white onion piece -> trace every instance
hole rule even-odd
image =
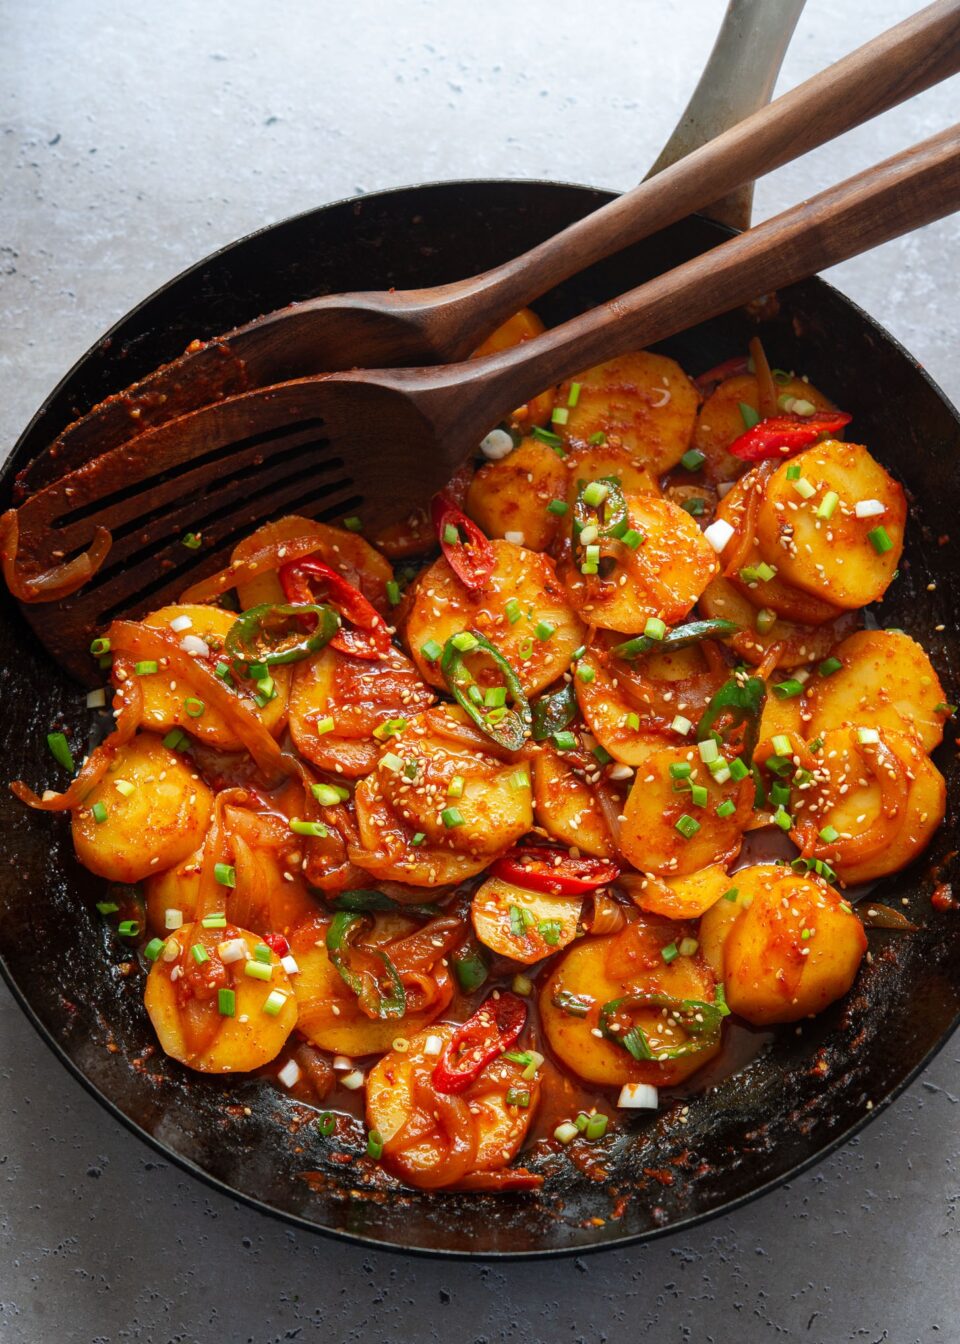
[[[640,1109],[657,1109],[659,1105],[659,1096],[657,1087],[644,1083],[629,1083],[622,1087],[617,1104],[619,1108]]]
[[[351,1090],[357,1090],[364,1084],[364,1075],[361,1071],[357,1069],[345,1075],[341,1080],[343,1086]]]
[[[432,1034],[427,1036],[423,1048],[423,1054],[431,1056],[436,1056],[440,1054],[443,1047],[443,1043],[442,1038],[438,1035]]]
[[[734,535],[735,529],[725,519],[717,519],[705,529],[703,535],[717,554],[721,553]]]
[[[856,501],[854,508],[855,515],[859,518],[867,518],[883,515],[886,511],[885,506],[879,501],[875,499]]]
[[[192,628],[193,623],[191,618],[187,615],[182,615],[177,617],[170,622],[170,629],[175,633],[179,633]]]
[[[187,634],[180,643],[180,648],[185,652],[189,654],[194,654],[203,657],[210,657],[210,650],[208,644],[199,636]]]
[[[101,688],[88,692],[86,698],[86,708],[100,708],[105,707],[106,699],[106,693],[104,688]]]
[[[332,1062],[332,1066],[334,1070],[348,1072],[354,1069],[353,1061],[348,1057],[340,1054],[335,1056]]]
[[[525,534],[521,531],[506,531],[503,538],[509,543],[523,547]]]
[[[513,451],[514,447],[513,439],[507,431],[498,428],[493,430],[481,441],[480,448],[481,453],[489,460],[495,461],[503,459]]]
[[[618,763],[611,766],[608,772],[608,776],[611,780],[618,781],[632,778],[634,774],[634,768],[628,765]]]
[[[732,489],[735,483],[736,482],[731,481],[729,482],[721,482],[717,484],[716,491],[719,499],[723,499]]]
[[[301,1071],[299,1066],[294,1059],[290,1059],[279,1071],[277,1076],[280,1082],[287,1088],[292,1088],[299,1080],[301,1076]]]
[[[286,973],[290,975],[299,973],[300,969],[295,959],[290,953],[281,958],[281,965]]]
[[[225,941],[218,946],[218,950],[221,960],[224,964],[231,964],[245,958],[247,953],[246,943],[243,939],[238,938]]]
[[[168,907],[165,911],[165,928],[169,930],[179,929],[183,924],[183,915],[181,910]]]

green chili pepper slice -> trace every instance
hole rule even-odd
[[[628,660],[637,658],[653,651],[671,651],[687,647],[706,639],[725,639],[742,630],[736,623],[720,618],[690,622],[670,629],[660,641],[645,635],[640,635],[616,646],[611,650],[614,656]]]
[[[663,993],[639,991],[608,1002],[600,1009],[599,1028],[605,1037],[627,1051],[637,1061],[648,1060],[676,1059],[700,1053],[717,1044],[723,1018],[729,1015],[722,985],[717,985],[714,1002],[679,999]],[[651,1007],[665,1009],[679,1019],[679,1023],[690,1039],[675,1047],[653,1051],[643,1029],[635,1024],[625,1031],[612,1031],[613,1020],[618,1012]]]
[[[620,478],[612,475],[589,482],[578,480],[578,493],[574,508],[573,527],[573,539],[575,544],[579,543],[580,533],[584,527],[596,525],[599,537],[617,539],[629,528],[628,512]],[[585,497],[591,486],[604,486],[608,490],[601,504],[590,504]]]
[[[766,698],[766,686],[763,680],[752,676],[742,681],[734,677],[722,685],[708,704],[697,726],[697,741],[701,742],[720,730],[715,726],[723,722],[727,728],[744,727],[741,754],[744,764],[750,765],[758,741],[761,716]]]
[[[339,617],[332,607],[306,603],[288,604],[264,603],[242,612],[227,633],[224,648],[226,655],[243,668],[252,665],[268,667],[289,664],[300,661],[322,648],[333,638],[339,626]],[[303,617],[315,617],[316,623],[312,631],[304,634]]]
[[[399,912],[412,915],[433,918],[442,913],[441,908],[433,904],[404,905],[394,900],[381,891],[368,889],[353,889],[341,893],[329,903],[334,910],[356,913],[381,912]]]
[[[362,1011],[371,1019],[393,1019],[403,1017],[406,1010],[406,996],[404,987],[395,966],[387,954],[378,948],[364,947],[358,948],[352,938],[370,923],[362,913],[342,911],[335,915],[326,933],[326,947],[331,961],[343,980],[356,995]],[[390,993],[384,993],[378,968],[358,964],[360,957],[381,963],[390,987]],[[353,961],[348,960],[348,950],[356,954]]]
[[[497,744],[509,750],[519,750],[529,736],[532,718],[529,704],[518,676],[511,664],[490,641],[476,630],[456,634],[446,641],[441,660],[441,669],[450,692],[476,725]],[[479,695],[479,703],[469,692],[477,684],[464,659],[480,654],[494,664],[514,705],[491,706],[485,703],[486,696]],[[457,646],[467,634],[473,640],[466,649]]]
[[[578,705],[574,684],[570,682],[565,684],[559,691],[540,697],[532,707],[532,735],[535,741],[543,741],[566,728],[577,717]]]

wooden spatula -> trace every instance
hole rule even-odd
[[[328,519],[356,513],[370,526],[398,518],[444,483],[475,445],[514,406],[581,369],[663,338],[960,209],[960,131],[957,125],[606,304],[497,356],[434,368],[348,372],[311,377],[253,391],[191,413],[122,445],[37,493],[18,510],[27,568],[43,566],[40,549],[68,556],[88,545],[97,528],[111,531],[114,545],[96,576],[74,596],[59,603],[25,606],[26,614],[49,649],[82,677],[90,675],[83,653],[93,631],[114,614],[161,604],[182,589],[189,559],[178,539],[190,524],[220,525],[222,542],[229,544],[258,520],[293,510]]]
[[[656,176],[526,253],[481,275],[430,289],[346,294],[318,298],[278,310],[199,347],[95,408],[70,426],[21,476],[24,493],[141,432],[224,396],[315,373],[357,367],[409,366],[466,358],[487,335],[522,306],[581,269],[726,196],[726,209],[711,213],[746,225],[749,193],[731,215],[728,194],[960,70],[960,0],[939,0],[703,145],[703,124],[724,124],[770,90],[803,0],[733,1],[710,64],[685,115],[655,168],[667,163]],[[719,93],[711,94],[710,77],[719,73]],[[749,24],[749,47],[736,47]],[[761,73],[760,86],[747,87]]]

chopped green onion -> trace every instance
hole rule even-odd
[[[519,601],[514,597],[510,597],[505,604],[505,613],[510,624],[514,624],[520,620],[522,613]]]
[[[126,798],[132,796],[136,791],[135,786],[127,780],[121,779],[115,779],[114,786],[121,795]]]
[[[567,409],[562,407],[555,407],[551,414],[551,422],[555,424],[566,424],[569,417],[569,413]]]
[[[681,507],[689,514],[694,517],[699,517],[703,515],[705,511],[705,500],[699,497],[689,497],[681,502]]]
[[[455,524],[447,523],[444,528],[442,540],[446,545],[457,545],[460,541],[460,537],[458,529]]]
[[[675,716],[670,725],[671,729],[681,735],[685,736],[689,734],[693,727],[692,723],[689,719],[682,715]]]
[[[585,486],[582,492],[582,496],[584,503],[591,507],[599,507],[606,499],[610,491],[610,486],[599,481],[592,481]]]
[[[222,912],[205,915],[201,920],[202,927],[209,929],[221,929],[226,928],[227,924],[226,914]]]
[[[640,725],[639,713],[633,712],[626,714],[624,724],[633,731],[639,731]]]
[[[479,642],[475,636],[467,631],[461,631],[451,637],[451,642],[454,648],[461,652],[468,652],[473,650],[478,647]]]
[[[776,696],[782,700],[795,697],[801,694],[803,690],[803,683],[794,678],[789,678],[780,683],[775,683],[772,688]]]
[[[156,961],[163,949],[164,945],[164,940],[158,937],[155,937],[147,943],[143,950],[145,957],[151,961]]]
[[[877,554],[881,555],[893,549],[893,543],[884,527],[881,525],[871,530],[868,534],[868,538]]]
[[[431,638],[422,645],[420,651],[422,655],[427,661],[434,662],[441,658],[443,650],[442,644]]]
[[[367,1141],[366,1153],[368,1157],[374,1160],[380,1160],[383,1150],[383,1139],[379,1130],[374,1129],[369,1131]]]
[[[719,746],[715,739],[711,737],[706,739],[698,744],[698,752],[702,761],[706,764],[716,761],[719,757]],[[673,773],[673,765],[669,768]]]
[[[317,784],[310,787],[315,799],[324,806],[332,806],[349,799],[350,793],[348,789],[327,784]]]
[[[772,742],[772,746],[775,753],[780,756],[787,757],[791,757],[792,751],[790,740],[785,734],[774,735]]]
[[[957,706],[943,701],[940,701],[934,707],[934,712],[941,713],[952,717],[957,711]]]
[[[551,431],[539,426],[534,426],[531,430],[531,436],[555,449],[561,448],[563,443],[562,439]]]
[[[738,405],[745,429],[749,430],[759,423],[761,418],[757,410],[745,403],[739,401]]]
[[[447,790],[447,797],[456,798],[462,797],[464,790],[464,780],[462,775],[456,775],[451,780]]]
[[[187,697],[183,702],[186,713],[191,717],[196,718],[202,716],[205,710],[205,705],[203,701],[195,697]]]
[[[568,511],[569,507],[568,503],[562,500],[554,499],[547,506],[547,512],[555,516],[560,517],[564,516]]]
[[[570,1143],[573,1139],[577,1137],[579,1132],[576,1125],[570,1121],[565,1121],[556,1127],[553,1133],[554,1139],[565,1145]]]
[[[661,949],[661,954],[663,961],[669,964],[679,956],[679,949],[675,941]]]
[[[786,479],[791,482],[796,481],[800,478],[801,472],[801,467],[800,463],[792,463],[787,466],[786,473]]]
[[[315,722],[315,730],[318,735],[323,735],[333,731],[335,727],[335,721],[330,715]]]
[[[611,762],[613,758],[610,754],[602,745],[599,744],[593,748],[592,753],[595,758],[601,766],[605,766]]]
[[[816,492],[815,488],[806,477],[800,476],[798,479],[792,482],[793,489],[805,500],[810,499]]]
[[[594,668],[588,664],[580,664],[577,669],[576,675],[578,680],[585,684],[588,684],[594,681],[596,673]]]
[[[700,807],[706,806],[708,799],[708,791],[704,785],[692,784],[690,788],[690,796],[692,804]]]
[[[597,1114],[589,1117],[585,1130],[585,1137],[590,1141],[595,1141],[603,1137],[606,1132],[608,1124],[608,1117],[604,1114]]]
[[[535,628],[535,634],[538,640],[543,641],[549,640],[555,632],[556,626],[550,622],[544,621],[540,621]]]
[[[552,740],[558,751],[566,751],[575,750],[578,744],[576,735],[572,731],[562,730],[552,735]]]
[[[513,979],[511,987],[514,993],[522,997],[529,997],[533,991],[533,982],[526,976],[518,973]]]
[[[289,996],[279,989],[272,989],[264,1001],[261,1012],[271,1016],[278,1016],[287,1000]]]
[[[353,516],[345,517],[342,521],[343,527],[349,531],[359,533],[362,529],[362,522],[359,516]]]
[[[234,867],[222,862],[217,862],[214,867],[214,875],[216,883],[231,888],[235,888],[236,884],[236,872]]]
[[[445,827],[449,829],[455,828],[465,824],[464,818],[458,809],[454,807],[444,809],[441,813],[441,818]]]
[[[791,790],[789,785],[778,781],[774,783],[771,787],[769,796],[772,803],[776,806],[785,808],[789,803]]]
[[[336,1119],[329,1111],[321,1115],[316,1122],[318,1130],[323,1137],[329,1137],[334,1131],[336,1127]]]
[[[684,937],[679,944],[679,952],[681,956],[688,957],[694,956],[699,948],[699,944],[698,940],[692,937]]]
[[[644,542],[644,537],[642,533],[629,527],[623,534],[620,539],[621,543],[632,550],[636,550]]]
[[[200,966],[210,960],[209,955],[205,947],[201,943],[196,943],[191,946],[190,952],[195,962]]]
[[[685,470],[693,472],[699,470],[703,465],[706,460],[706,455],[698,449],[690,449],[681,456],[680,464]]]
[[[75,763],[65,734],[61,732],[47,733],[47,741],[48,747],[55,760],[64,768],[72,772],[75,770]]]
[[[134,666],[135,674],[139,676],[146,675],[151,675],[157,673],[159,666],[157,660],[142,660],[136,662]]]
[[[831,676],[843,667],[841,660],[833,656],[831,656],[820,663],[818,669],[820,676],[825,677]]]
[[[399,604],[401,600],[401,593],[399,585],[394,579],[386,582],[386,596],[391,606],[395,606]]]
[[[666,624],[662,619],[654,617],[648,617],[645,623],[643,634],[647,637],[661,642],[666,634],[667,628]]]
[[[572,408],[577,406],[582,386],[580,382],[572,381],[567,399],[567,405]]]
[[[255,959],[244,962],[244,974],[250,978],[253,978],[264,982],[272,980],[273,968],[271,964],[266,964]]]
[[[758,633],[763,634],[769,633],[778,619],[776,612],[771,609],[763,608],[758,611],[755,620],[755,627]]]
[[[546,920],[540,921],[537,925],[537,931],[545,943],[551,946],[557,946],[562,932],[562,923],[558,920]]]
[[[781,805],[775,813],[772,819],[776,826],[785,831],[789,831],[793,824],[793,819]]]
[[[839,496],[837,492],[833,491],[828,491],[815,511],[817,519],[829,520],[832,516],[839,501]]]
[[[683,814],[675,824],[675,829],[687,840],[691,839],[700,830],[700,823],[687,814]]]
[[[736,804],[730,799],[726,799],[716,806],[715,813],[718,818],[724,819],[734,814],[736,810]]]
[[[452,957],[455,975],[461,990],[466,993],[470,993],[486,981],[488,974],[487,966],[478,951],[469,951],[464,955]]]
[[[589,446],[600,446],[604,445],[606,441],[606,437],[604,431],[597,431],[589,437],[588,442]]]
[[[878,744],[880,739],[878,731],[872,728],[860,727],[857,730],[857,738],[859,743],[867,745]]]
[[[750,773],[749,768],[746,764],[740,757],[735,757],[729,764],[729,768],[731,776],[734,780],[738,782],[745,778]]]
[[[688,779],[692,772],[692,765],[688,762],[674,762],[669,765],[669,774],[674,779]]]
[[[90,654],[98,658],[110,652],[111,648],[111,640],[107,637],[101,637],[93,640],[90,646]]]
[[[296,818],[290,820],[290,828],[293,833],[303,836],[318,838],[326,838],[329,834],[327,826],[321,821],[309,821]]]
[[[215,676],[227,684],[233,685],[233,680],[228,663],[220,662],[215,665],[214,672]]]
[[[825,843],[832,843],[839,838],[839,831],[831,824],[829,824],[819,832],[819,839]]]
[[[739,889],[735,887],[732,887],[723,893],[721,899],[733,902],[737,900],[739,893]]]
[[[218,991],[218,1011],[220,1015],[232,1017],[235,1016],[236,1008],[236,994],[234,989],[230,988],[220,988]]]
[[[195,550],[200,548],[202,541],[201,534],[189,532],[182,538],[181,544],[188,549]]]
[[[95,822],[101,824],[107,820],[108,812],[106,807],[102,802],[98,801],[91,808],[91,813]]]
[[[107,915],[112,913],[116,913],[119,909],[119,905],[111,901],[96,902],[96,907],[99,913],[103,915]]]

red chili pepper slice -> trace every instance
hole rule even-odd
[[[431,506],[431,516],[443,554],[454,573],[467,588],[475,590],[484,588],[491,577],[495,563],[495,553],[490,542],[476,524],[462,512],[444,490],[434,496]],[[448,528],[456,532],[456,541],[451,538]]]
[[[525,1024],[527,1008],[523,1001],[511,993],[501,993],[498,997],[490,996],[474,1014],[456,1029],[452,1038],[434,1068],[432,1078],[437,1091],[450,1095],[462,1092],[478,1077],[485,1066],[516,1042]]]
[[[836,433],[851,421],[851,415],[843,412],[823,412],[807,417],[788,415],[766,418],[748,430],[729,445],[728,452],[745,461],[758,461],[772,459],[787,459],[812,444],[824,434]]]
[[[277,956],[282,957],[288,955],[290,950],[289,944],[287,939],[284,935],[276,933],[269,933],[262,935],[262,940]]]
[[[384,620],[364,595],[335,570],[317,560],[307,557],[279,568],[279,578],[288,601],[292,603],[314,603],[316,588],[322,589],[326,599],[353,628],[341,628],[330,641],[331,647],[358,658],[372,661],[384,657],[391,645],[390,632]]]
[[[595,858],[573,858],[561,847],[542,847],[512,850],[492,865],[489,871],[492,876],[538,892],[557,895],[574,895],[588,892],[616,880],[620,873],[620,866],[612,861]]]
[[[723,382],[730,378],[746,374],[748,370],[748,361],[746,356],[730,358],[695,378],[694,383],[701,395],[706,398]]]

